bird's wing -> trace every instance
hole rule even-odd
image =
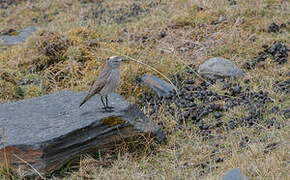
[[[107,83],[110,76],[110,73],[106,73],[103,77],[99,77],[92,86],[87,95],[82,102],[79,107],[80,107],[85,103],[93,96],[101,91]]]

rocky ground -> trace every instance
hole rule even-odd
[[[104,1],[80,0],[47,1],[37,0],[0,0],[0,102],[7,102],[25,99],[63,90],[83,91],[88,89],[103,66],[107,57],[113,55],[119,55],[128,60],[121,65],[122,82],[118,91],[130,102],[139,104],[140,108],[153,120],[162,125],[168,140],[162,144],[151,139],[146,139],[139,142],[122,144],[117,151],[104,154],[100,151],[93,157],[84,156],[77,165],[67,165],[56,172],[46,176],[52,179],[70,179],[75,178],[110,179],[220,179],[229,169],[238,168],[251,179],[289,179],[289,101],[289,5],[289,1],[271,0],[243,1],[223,0],[219,1],[143,0],[139,1],[127,0],[122,1],[108,0]],[[221,57],[227,59],[243,72],[241,77],[210,79],[198,75],[200,65],[214,57]],[[140,81],[144,73],[151,73],[165,80],[166,76],[177,88],[177,92],[172,92],[168,97],[160,97]],[[37,31],[14,46],[3,44],[3,37],[14,40],[28,27],[36,27]],[[20,179],[23,175],[1,166],[0,174],[1,178]],[[145,66],[135,61],[140,61],[150,66]]]

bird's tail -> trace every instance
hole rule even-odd
[[[79,108],[89,100],[92,96],[91,94],[88,94],[84,99],[79,106]]]
[[[79,108],[87,101],[85,100],[83,100],[81,104],[80,103]]]

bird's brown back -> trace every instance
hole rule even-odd
[[[90,98],[96,94],[98,94],[104,87],[108,82],[111,72],[111,70],[109,66],[108,67],[108,63],[103,70],[99,75],[97,79],[92,86],[89,91],[87,95],[84,99],[80,105],[80,107],[90,99]]]

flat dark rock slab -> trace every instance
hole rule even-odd
[[[14,168],[27,170],[27,165],[20,158],[26,161],[40,172],[47,173],[57,169],[70,160],[75,158],[84,153],[96,152],[96,150],[103,150],[112,147],[112,143],[116,143],[121,139],[138,135],[150,133],[155,134],[159,137],[163,137],[159,127],[152,122],[135,106],[130,104],[119,95],[115,94],[110,94],[109,99],[110,105],[115,107],[114,111],[109,113],[103,113],[102,106],[99,96],[95,96],[90,100],[81,108],[78,107],[87,92],[79,93],[68,91],[64,91],[58,93],[16,102],[3,104],[0,104],[0,127],[5,129],[5,138],[1,137],[5,141],[0,144],[0,164],[4,163],[3,154],[5,149],[8,159]]]

